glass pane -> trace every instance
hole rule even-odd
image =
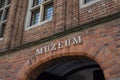
[[[85,0],[85,4],[91,2],[96,0]]]
[[[3,11],[0,11],[0,21],[1,23],[2,13]]]
[[[3,23],[0,27],[0,38],[3,37],[5,25],[5,23]]]
[[[8,16],[9,8],[6,8],[3,20],[6,20]]]
[[[30,25],[34,25],[39,23],[40,10],[38,9],[32,12],[31,21]]]
[[[33,0],[33,7],[37,5],[41,4],[42,0]]]
[[[0,0],[0,8],[4,7],[5,4],[5,0]]]
[[[7,0],[7,5],[11,3],[9,2],[12,0]]]
[[[53,4],[50,4],[45,6],[44,16],[44,20],[52,19],[53,13]]]

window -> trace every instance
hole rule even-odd
[[[4,7],[5,4],[5,0],[0,0],[0,8]]]
[[[80,3],[81,7],[84,7],[92,4],[100,0],[80,0]]]
[[[33,0],[33,7],[42,3],[42,0]]]
[[[45,22],[52,20],[53,14],[53,0],[29,0],[29,3],[27,13],[25,26],[26,28],[30,28],[31,27],[42,23]]]
[[[94,1],[96,0],[84,0],[84,4],[86,4],[90,2]]]
[[[10,1],[12,0],[0,0],[0,38],[2,38],[4,33],[4,29],[6,24],[8,15],[10,5]]]

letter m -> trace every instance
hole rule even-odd
[[[82,42],[81,37],[82,36],[77,36],[79,37],[73,38],[73,42],[74,46],[76,44],[78,44]]]
[[[40,49],[36,49],[36,55],[35,53],[36,56],[43,53],[43,49],[41,47]]]

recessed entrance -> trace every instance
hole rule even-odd
[[[43,72],[39,74],[35,80],[105,80],[102,69],[100,67],[96,62],[88,58],[84,57],[78,57],[80,58],[76,57],[77,58],[73,57],[75,58],[71,57],[72,58],[66,57],[67,58],[63,57],[67,60],[63,60],[62,61],[62,56],[61,58],[56,60],[56,59],[54,60],[58,62],[56,64],[53,64],[51,61],[51,65],[53,65],[48,68]],[[60,61],[57,61],[58,60]]]

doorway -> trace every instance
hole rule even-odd
[[[71,59],[68,61],[58,62],[58,63],[50,67],[40,74],[39,75],[36,79],[37,80],[105,80],[102,69],[100,67],[96,62],[88,58],[84,57],[82,57],[78,58],[74,59],[76,58],[72,59]]]

